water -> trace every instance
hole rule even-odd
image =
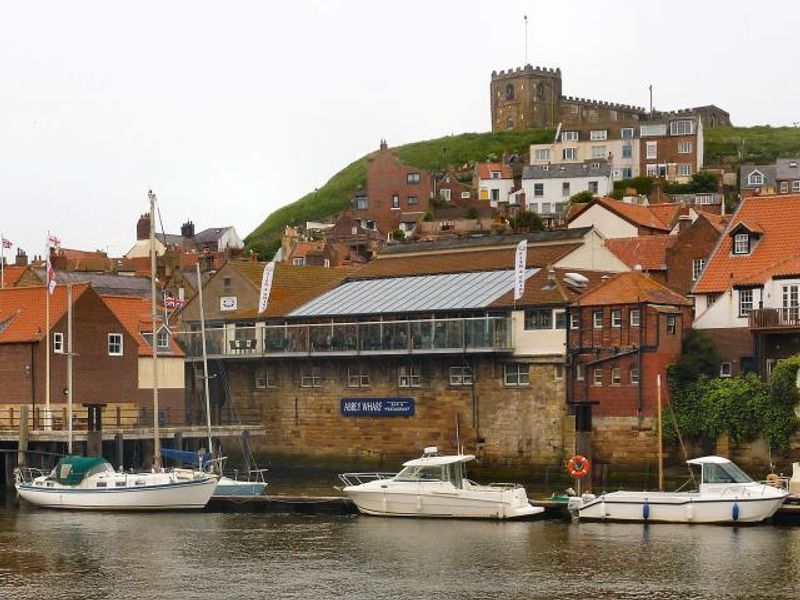
[[[800,528],[767,526],[745,527],[568,523],[559,521],[515,522],[482,522],[360,517],[190,513],[129,514],[64,512],[17,508],[11,499],[0,505],[0,599],[120,598],[219,599],[235,598],[359,599],[574,599],[797,598],[800,591]]]

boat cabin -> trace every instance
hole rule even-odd
[[[745,484],[752,483],[753,479],[747,475],[744,471],[731,461],[722,457],[716,456],[709,456],[687,461],[691,467],[700,467],[700,479],[701,485],[722,484]]]
[[[455,488],[462,489],[465,477],[465,463],[475,459],[474,455],[435,456],[427,454],[421,458],[408,461],[403,464],[403,469],[394,477],[394,481],[411,482],[450,482]]]

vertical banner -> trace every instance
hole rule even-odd
[[[261,314],[267,310],[268,303],[275,267],[275,262],[269,262],[264,268],[260,293],[258,314]]]
[[[525,278],[527,251],[527,240],[523,240],[517,245],[515,260],[515,274],[514,297],[514,301],[521,299],[524,294],[525,288]]]

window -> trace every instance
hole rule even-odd
[[[667,131],[667,124],[649,124],[647,125],[641,125],[640,130],[640,134],[642,137],[653,136],[662,136],[666,135]]]
[[[580,315],[575,313],[570,313],[570,329],[579,329],[580,327]]]
[[[514,127],[514,120],[512,117],[508,117],[506,121],[507,130],[508,129],[513,129]]]
[[[418,197],[414,196],[408,196],[407,199],[407,204],[410,206],[419,204],[418,203]]]
[[[800,180],[794,180],[796,181],[792,181],[792,190],[793,192],[797,192],[800,191]]]
[[[491,179],[501,179],[501,172],[499,171],[491,171],[490,173]]]
[[[223,288],[225,293],[230,293],[232,290],[232,280],[230,277],[227,277],[223,278]]]
[[[792,284],[782,286],[782,314],[783,318],[786,323],[796,323],[800,316],[800,286],[796,284]]]
[[[592,193],[593,194],[598,194],[599,192],[599,182],[597,181],[589,181],[588,184],[588,191]]]
[[[581,364],[576,364],[576,368],[575,373],[576,377],[576,381],[584,381],[585,379],[585,365]]]
[[[500,198],[500,190],[498,189],[491,189],[491,201],[495,203],[499,202]]]
[[[691,153],[692,151],[692,142],[687,141],[683,141],[678,144],[678,153],[684,154]]]
[[[599,146],[591,146],[591,158],[606,158],[607,154],[606,146],[603,145]]]
[[[732,377],[732,363],[727,361],[720,363],[720,377]]]
[[[646,142],[646,159],[657,159],[657,142],[653,141],[648,141],[650,142]]]
[[[592,382],[593,386],[598,386],[598,387],[603,385],[603,372],[602,368],[595,368],[593,371],[593,380]]]
[[[615,309],[611,311],[611,326],[614,328],[621,328],[622,324],[622,309]]]
[[[321,387],[322,383],[321,372],[321,368],[317,366],[306,366],[301,369],[300,386],[306,388],[316,387],[315,388]]]
[[[447,188],[444,188],[440,189],[440,196],[444,201],[449,202],[451,201],[451,189]]]
[[[107,346],[108,348],[108,355],[113,356],[123,356],[123,338],[122,334],[116,333],[109,333],[108,336]]]
[[[629,179],[633,177],[633,169],[630,167],[623,167],[622,170],[622,175],[623,179]]]
[[[788,193],[789,189],[789,185],[788,182],[784,181],[780,183],[780,193]]]
[[[632,157],[632,145],[628,144],[624,144],[622,148],[622,158],[627,159],[631,159]]]
[[[678,165],[678,175],[681,176],[688,176],[692,174],[692,169],[690,164],[687,164],[683,163]]]
[[[607,130],[590,130],[590,140],[594,141],[607,140]]]
[[[395,194],[396,195],[392,195],[391,202],[391,208],[394,209],[398,209],[400,208],[399,195]]]
[[[506,363],[504,366],[504,378],[506,386],[525,386],[529,385],[529,365],[524,363]]]
[[[693,121],[689,120],[677,120],[670,122],[670,135],[690,135],[694,133],[694,125]]]
[[[368,202],[366,196],[359,196],[355,198],[355,208],[358,210],[368,210]]]
[[[292,259],[292,264],[295,266],[304,266],[305,264],[305,257],[297,257]]]
[[[603,329],[603,315],[602,311],[594,311],[593,314],[593,329]]]
[[[255,367],[254,374],[254,380],[255,388],[259,389],[272,388],[276,387],[276,381],[275,372],[272,367],[264,366]]]
[[[677,330],[677,317],[673,314],[668,314],[666,320],[666,333],[670,335],[675,335]]]
[[[450,386],[458,387],[461,386],[468,386],[473,385],[473,376],[472,369],[467,366],[458,365],[458,366],[449,366],[449,382]]]
[[[461,194],[461,199],[469,199],[471,196],[470,192],[468,191],[462,191]]]
[[[621,385],[621,371],[620,367],[613,367],[611,370],[611,386],[617,386]]]
[[[544,214],[550,214],[552,209],[551,208],[551,203],[547,202],[543,202],[541,206],[541,213]]]
[[[550,149],[535,149],[534,156],[535,160],[540,161],[546,161],[550,160]]]
[[[549,329],[553,329],[553,311],[550,309],[529,309],[525,311],[525,317],[524,326],[525,330]]]
[[[366,369],[363,366],[347,367],[347,387],[354,388],[366,388],[370,386],[370,378]]]
[[[323,267],[326,268],[330,268],[331,266],[331,264],[330,259],[326,258],[324,258],[323,261]]]
[[[55,332],[57,333],[53,333],[53,353],[60,353],[58,354],[64,353],[64,334],[60,332]]]
[[[755,171],[748,175],[747,181],[748,185],[764,185],[764,177],[759,171]]]
[[[563,148],[562,152],[562,156],[563,160],[576,160],[577,156],[577,148]]]
[[[169,349],[169,332],[166,327],[162,327],[158,332],[156,337],[158,349]]]
[[[630,383],[635,385],[639,383],[639,366],[631,366],[630,368],[629,375]]]
[[[634,137],[634,128],[621,128],[620,133],[620,137],[623,139],[630,139]]]
[[[570,196],[570,182],[562,182],[562,196],[566,197]]]
[[[419,184],[421,180],[420,173],[408,173],[407,176],[407,184]]]
[[[553,376],[554,380],[562,380],[564,375],[564,366],[560,364],[556,364],[555,366],[554,364],[554,371]]]
[[[542,183],[535,183],[533,187],[533,193],[534,197],[543,197],[544,195],[544,184]]]
[[[566,329],[566,313],[563,309],[554,311],[555,319],[555,329]]]
[[[734,245],[733,254],[750,254],[750,235],[746,233],[739,233],[734,235]]]
[[[412,364],[408,365],[402,365],[398,367],[398,384],[400,388],[421,387],[421,365],[417,364]]]
[[[514,85],[510,83],[506,85],[505,91],[506,99],[509,100],[513,100],[515,95],[514,90]]]
[[[562,142],[575,141],[579,140],[579,131],[562,131],[561,138]]]
[[[738,291],[739,299],[739,317],[744,317],[748,316],[753,309],[753,289],[743,289]]]
[[[650,164],[646,165],[646,176],[649,177],[656,177],[658,174],[658,166],[653,164]]]
[[[692,281],[696,281],[699,277],[703,270],[705,265],[705,260],[706,259],[702,258],[692,260]]]

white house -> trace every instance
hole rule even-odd
[[[477,179],[477,185],[479,192],[479,199],[489,201],[492,207],[496,208],[499,203],[505,203],[509,201],[509,195],[512,191],[514,187],[513,173],[511,167],[507,165],[499,163],[476,163]]]
[[[534,144],[530,146],[530,165],[562,164],[579,164],[587,161],[606,160],[611,164],[611,173],[612,181],[636,177],[640,175],[640,142],[637,129],[633,127],[623,127],[610,130],[605,128],[582,131],[562,130],[551,144]]]
[[[611,167],[607,161],[591,161],[579,164],[530,165],[523,168],[522,187],[525,192],[527,209],[546,217],[550,217],[563,215],[564,209],[570,197],[579,192],[588,191],[597,196],[604,196],[611,191]]]
[[[681,208],[678,204],[664,204],[646,205],[621,201],[603,197],[595,199],[584,205],[571,208],[566,218],[568,228],[595,227],[604,238],[624,238],[642,235],[662,235],[671,233]]]

